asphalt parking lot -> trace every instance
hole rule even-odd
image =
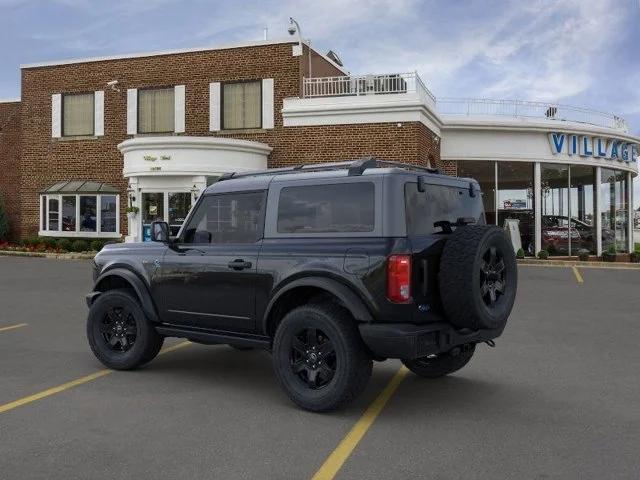
[[[321,467],[400,368],[400,362],[377,363],[365,394],[349,408],[330,414],[314,414],[298,410],[278,387],[267,352],[239,352],[225,346],[181,345],[178,339],[164,345],[180,345],[136,372],[106,372],[88,349],[84,328],[86,312],[83,295],[90,287],[90,262],[0,256],[0,479],[258,478],[263,479],[311,479]],[[571,268],[522,266],[516,308],[495,350],[483,344],[470,364],[452,377],[430,381],[408,374],[335,475],[340,479],[436,478],[441,479],[571,479],[640,479],[640,376],[639,270],[581,268],[577,277]],[[67,383],[82,378],[80,385]]]

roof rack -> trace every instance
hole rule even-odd
[[[316,164],[304,164],[288,167],[269,169],[262,171],[240,173],[232,172],[223,174],[218,180],[218,182],[226,180],[254,176],[290,174],[304,172],[334,171],[348,169],[348,176],[355,176],[362,175],[364,171],[370,168],[398,168],[408,170],[416,170],[428,173],[439,174],[440,170],[417,165],[385,160],[381,160],[371,156],[367,156],[357,160]]]

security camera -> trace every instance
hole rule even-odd
[[[112,90],[113,90],[117,92],[121,91],[117,88],[118,80],[113,80],[108,82],[107,83],[107,87],[108,87]]]
[[[296,32],[296,28],[295,25],[291,24],[288,28],[288,33],[293,36]]]

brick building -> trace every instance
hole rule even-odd
[[[0,187],[11,220],[13,236],[98,237],[143,240],[151,220],[164,219],[177,231],[192,203],[206,186],[226,172],[358,158],[366,155],[441,168],[445,173],[472,176],[482,182],[487,219],[500,225],[510,218],[519,220],[523,247],[532,253],[548,245],[568,254],[583,246],[598,254],[612,242],[619,251],[628,250],[631,243],[632,176],[638,173],[635,161],[638,141],[618,117],[570,107],[529,102],[435,99],[416,73],[354,76],[330,58],[292,40],[258,42],[214,48],[140,54],[22,65],[20,102],[0,102]],[[574,216],[580,223],[580,241],[572,241],[579,228],[561,225]],[[127,206],[140,210],[127,216]],[[551,221],[559,223],[555,228],[544,226]],[[554,240],[553,228],[561,234]]]

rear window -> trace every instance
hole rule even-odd
[[[438,232],[442,229],[434,227],[434,222],[447,221],[454,223],[461,217],[474,217],[478,223],[484,223],[484,213],[480,192],[474,197],[470,197],[468,189],[447,186],[426,184],[426,192],[418,192],[417,183],[406,183],[405,188],[405,202],[407,229],[408,235],[424,235]]]
[[[277,233],[317,233],[370,232],[374,230],[374,210],[375,188],[372,182],[351,182],[331,185],[318,185],[287,187],[281,189],[278,207]]]

